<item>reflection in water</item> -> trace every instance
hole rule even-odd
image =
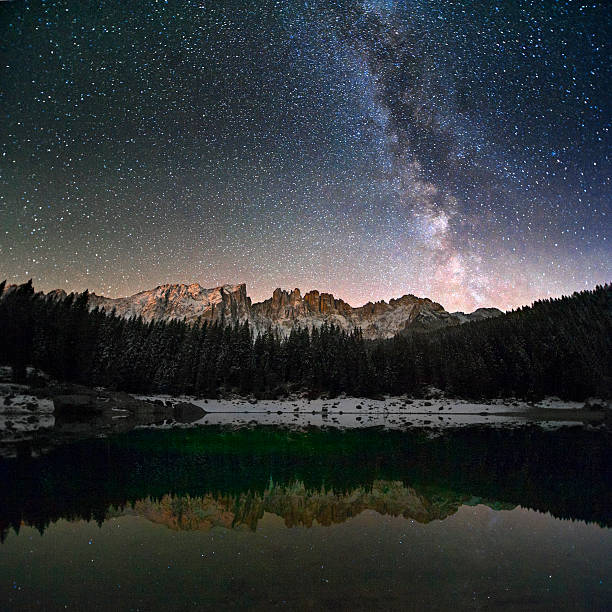
[[[450,430],[434,438],[425,429],[402,432],[378,429],[293,431],[269,427],[235,429],[200,427],[174,430],[140,430],[112,438],[85,441],[62,447],[38,458],[24,457],[0,461],[0,529],[4,538],[11,526],[17,530],[24,522],[42,531],[49,523],[62,518],[102,520],[125,512],[135,513],[176,528],[193,529],[243,525],[253,529],[266,511],[282,517],[288,526],[339,523],[368,509],[395,516],[404,516],[424,523],[452,515],[462,504],[484,503],[497,509],[521,506],[549,512],[556,517],[593,521],[607,527],[612,523],[610,492],[610,432],[574,428],[545,431],[533,426],[508,431],[484,428]]]
[[[83,609],[93,610],[248,609],[340,610],[415,609],[605,610],[612,604],[611,574],[610,433],[578,428],[544,431],[534,426],[505,431],[483,428],[448,430],[436,437],[423,429],[404,432],[377,429],[292,431],[269,427],[246,429],[199,427],[173,430],[140,430],[110,438],[85,441],[63,446],[35,459],[27,448],[18,459],[0,460],[0,521],[3,542],[0,546],[0,610]]]
[[[272,485],[263,492],[247,492],[234,496],[208,494],[200,497],[165,495],[159,500],[148,498],[136,501],[133,505],[118,512],[110,511],[106,517],[133,514],[178,530],[207,530],[213,527],[237,528],[244,527],[255,530],[259,521],[267,512],[282,518],[287,527],[320,525],[327,526],[343,522],[368,510],[373,510],[382,515],[398,516],[424,523],[437,519],[444,519],[456,512],[462,504],[473,505],[483,501],[477,498],[453,495],[439,495],[429,498],[398,481],[385,481],[377,480],[369,487],[360,487],[345,493],[322,490],[308,490],[303,483],[296,482],[286,486]],[[512,509],[514,505],[494,504],[497,509],[503,508]]]
[[[595,525],[553,519],[548,515],[520,509],[497,512],[484,506],[462,507],[450,518],[425,524],[366,511],[338,525],[287,528],[276,515],[265,514],[255,530],[176,531],[130,515],[107,520],[99,528],[95,523],[58,521],[41,536],[33,528],[23,527],[19,535],[9,534],[0,551],[0,608],[4,610],[110,610],[268,610],[279,608],[294,610],[586,610],[609,610],[612,597],[610,583],[612,531]]]

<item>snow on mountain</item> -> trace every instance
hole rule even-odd
[[[174,319],[218,321],[224,319],[228,322],[245,321],[249,316],[251,302],[246,293],[246,285],[226,285],[210,289],[203,288],[197,282],[189,285],[181,284],[168,284],[159,286],[152,290],[141,292],[129,297],[119,298],[111,298],[90,294],[89,302],[92,308],[98,307],[108,311],[114,310],[119,316],[132,317],[142,316],[146,320],[161,319],[170,320]]]
[[[262,302],[252,304],[247,294],[245,284],[228,285],[207,289],[196,283],[190,284],[168,284],[124,298],[111,298],[90,294],[89,301],[91,308],[98,307],[110,312],[114,309],[118,315],[128,317],[142,316],[146,320],[161,319],[165,320],[184,319],[189,322],[201,321],[233,323],[248,321],[258,334],[270,329],[287,336],[294,327],[321,327],[324,323],[336,325],[347,330],[360,327],[365,337],[370,339],[387,338],[408,329],[429,330],[500,315],[501,311],[494,308],[480,309],[470,314],[447,312],[441,305],[426,298],[419,298],[413,295],[405,295],[399,298],[371,303],[355,308],[330,294],[313,290],[302,296],[299,289],[288,291],[279,288],[274,291],[272,297]],[[58,293],[51,292],[57,300]]]
[[[141,316],[144,320],[184,320],[192,323],[205,321],[232,324],[247,321],[258,335],[269,329],[286,337],[296,327],[319,328],[325,324],[333,324],[348,331],[359,327],[366,339],[388,338],[409,330],[431,330],[499,316],[502,312],[495,308],[480,308],[469,314],[459,312],[449,313],[439,304],[427,298],[420,298],[410,294],[388,301],[369,302],[359,307],[353,307],[330,294],[312,290],[302,296],[298,288],[288,291],[278,288],[269,299],[253,304],[247,294],[246,284],[228,285],[207,289],[196,283],[188,284],[165,284],[148,291],[143,291],[128,297],[110,298],[92,293],[88,294],[90,309],[99,308],[129,318]],[[64,290],[57,289],[46,293],[47,300],[63,300],[68,296]],[[16,284],[5,287],[5,295],[16,289]]]

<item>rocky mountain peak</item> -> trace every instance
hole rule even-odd
[[[369,302],[356,308],[331,294],[313,289],[303,295],[298,287],[291,290],[275,289],[269,299],[253,304],[247,294],[246,284],[227,284],[208,289],[197,283],[169,283],[123,298],[109,298],[91,293],[88,297],[90,307],[104,309],[125,317],[141,317],[145,320],[185,320],[189,322],[215,321],[232,324],[248,321],[256,334],[271,330],[286,336],[296,327],[309,328],[332,324],[349,331],[359,327],[366,339],[386,338],[411,330],[427,330],[497,316],[502,312],[493,308],[481,308],[471,314],[447,312],[441,305],[429,299],[408,294],[388,301]],[[61,289],[47,294],[50,299],[63,299],[67,296]]]

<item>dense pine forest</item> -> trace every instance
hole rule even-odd
[[[255,337],[247,322],[233,326],[216,323],[187,324],[181,321],[151,321],[126,319],[98,310],[88,311],[86,294],[72,294],[64,300],[51,299],[34,292],[31,281],[7,292],[0,283],[0,364],[12,365],[15,380],[25,380],[26,366],[33,366],[60,380],[133,392],[184,394],[211,397],[230,392],[262,398],[280,397],[292,392],[334,395],[343,392],[356,396],[375,396],[379,394],[422,394],[430,385],[456,396],[476,398],[557,396],[570,399],[584,399],[590,396],[608,397],[612,395],[612,286],[608,285],[557,299],[543,300],[496,318],[430,332],[411,332],[383,341],[365,341],[358,329],[349,333],[334,326],[295,330],[286,338],[279,338],[271,331]]]

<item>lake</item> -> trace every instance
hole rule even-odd
[[[141,429],[111,437],[74,441],[37,455],[36,449],[22,448],[17,458],[0,459],[0,608],[8,610],[105,609],[132,610],[243,609],[340,610],[405,609],[606,610],[612,605],[612,526],[610,433],[601,427],[560,427],[550,431],[530,424],[509,429],[484,426],[439,429],[412,427],[402,431],[377,427],[350,429],[209,425],[167,429]]]

